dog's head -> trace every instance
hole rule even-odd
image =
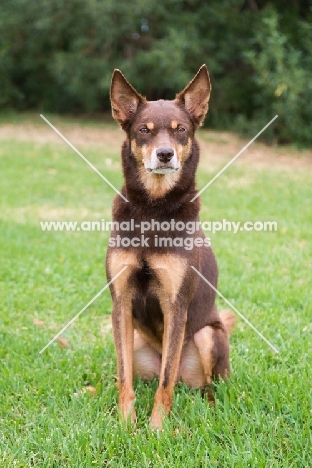
[[[112,113],[114,118],[128,134],[132,153],[136,160],[139,172],[145,187],[151,190],[157,179],[157,186],[161,184],[164,190],[155,190],[161,195],[178,180],[180,170],[190,153],[195,130],[201,125],[207,113],[211,87],[207,68],[204,64],[184,90],[177,94],[175,99],[171,101],[167,100],[148,101],[135,90],[119,70],[114,70],[111,86],[111,95]],[[161,182],[159,176],[163,176]]]

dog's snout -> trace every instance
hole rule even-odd
[[[170,161],[174,155],[174,150],[171,148],[158,148],[156,151],[157,158],[158,158],[160,162],[166,163]]]

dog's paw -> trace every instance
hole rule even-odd
[[[162,423],[163,419],[158,415],[153,417],[151,417],[150,422],[150,427],[152,431],[162,431],[163,429]]]
[[[135,401],[136,400],[131,398],[124,401],[120,401],[119,404],[119,409],[120,417],[121,421],[130,422],[134,424],[137,420],[137,416],[134,407]]]
[[[128,425],[130,426],[135,425],[137,421],[137,417],[136,412],[133,408],[131,411],[126,414],[126,413],[120,411],[120,421],[122,424],[125,423],[127,427]]]
[[[163,421],[167,414],[163,405],[155,404],[152,413],[150,420],[150,428],[154,431],[162,431],[163,427]]]

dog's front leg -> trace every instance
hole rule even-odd
[[[154,429],[162,430],[162,423],[164,416],[170,412],[172,404],[172,399],[180,362],[183,343],[184,341],[185,327],[187,315],[187,310],[174,303],[172,306],[166,305],[162,307],[164,315],[164,328],[162,352],[162,362],[158,389],[155,395],[154,405],[151,417],[151,428]]]
[[[132,422],[135,422],[136,418],[134,407],[135,396],[133,388],[133,347],[134,333],[131,307],[122,299],[120,298],[115,304],[112,312],[113,334],[117,358],[118,376],[119,400],[119,410],[122,419],[126,419],[131,418]]]
[[[136,415],[134,409],[134,403],[135,397],[133,389],[133,358],[134,336],[132,309],[132,302],[134,291],[131,286],[130,279],[133,272],[137,266],[137,259],[135,253],[127,252],[120,250],[113,250],[108,253],[107,262],[108,279],[118,276],[111,285],[111,290],[113,301],[112,322],[115,347],[117,359],[119,396],[119,406],[120,414],[123,419],[131,418],[132,422],[136,420]],[[119,275],[118,275],[123,267],[128,267]]]

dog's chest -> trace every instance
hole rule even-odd
[[[160,299],[166,299],[175,302],[183,282],[187,267],[187,262],[185,258],[177,254],[169,253],[148,253],[143,256],[138,255],[136,251],[130,251],[123,249],[116,249],[111,252],[109,260],[109,268],[111,277],[115,277],[125,267],[125,271],[114,281],[113,286],[117,297],[122,297],[125,293],[128,297],[130,291],[133,298],[136,293],[143,296],[150,294],[156,295]]]
[[[116,299],[122,303],[126,309],[131,311],[137,327],[145,330],[161,341],[163,331],[164,315],[167,304],[173,304],[177,299],[182,287],[187,268],[186,259],[176,254],[167,253],[163,254],[155,253],[153,254],[149,253],[144,256],[140,256],[137,251],[128,251],[124,249],[115,249],[110,252],[108,264],[110,275],[113,279],[125,266],[125,269],[114,281],[112,285]]]

